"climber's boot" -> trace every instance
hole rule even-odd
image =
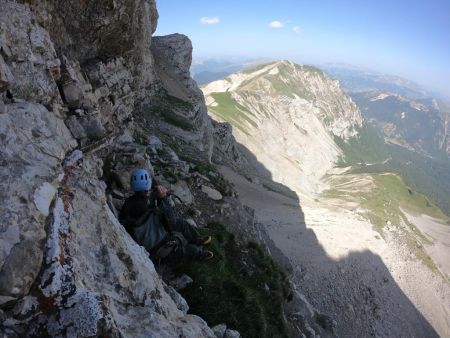
[[[203,250],[199,255],[199,259],[204,260],[209,260],[213,258],[214,256],[213,252],[212,252],[208,250]]]

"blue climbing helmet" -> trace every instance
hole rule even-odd
[[[131,177],[131,182],[130,180],[131,189],[135,192],[143,191],[147,191],[151,189],[152,179],[147,170],[143,169],[136,169],[132,172]]]

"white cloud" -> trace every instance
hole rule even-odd
[[[292,29],[294,32],[298,34],[301,33],[301,28],[298,26],[294,26]]]
[[[277,29],[282,28],[284,27],[284,23],[275,20],[275,21],[270,22],[269,25],[270,28],[274,28]]]
[[[219,17],[203,17],[200,19],[200,23],[206,25],[211,25],[218,24],[220,21]]]

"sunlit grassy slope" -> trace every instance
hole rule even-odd
[[[372,127],[369,126],[359,130],[359,138],[351,139],[345,142],[340,139],[336,139],[344,154],[340,165],[351,165],[353,168],[353,173],[377,173],[394,172],[399,174],[410,188],[423,194],[434,204],[438,206],[446,215],[450,216],[450,160],[441,158],[433,158],[425,156],[396,145],[385,144],[379,133]]]
[[[251,112],[234,100],[229,92],[220,92],[215,93],[210,94],[214,99],[217,105],[208,107],[213,112],[218,116],[224,120],[230,123],[244,132],[247,133],[247,125],[249,124],[256,128],[257,126],[254,115]]]
[[[429,167],[427,167],[421,155],[397,147],[387,145],[372,127],[360,130],[360,138],[345,142],[338,139],[337,143],[343,148],[344,155],[340,165],[351,165],[353,169],[348,173],[339,178],[339,183],[331,189],[324,192],[322,197],[337,198],[358,203],[361,207],[363,216],[367,218],[378,232],[383,236],[383,230],[386,226],[393,227],[412,252],[430,268],[436,270],[436,265],[428,255],[422,246],[430,243],[429,239],[423,235],[417,227],[408,220],[404,212],[428,215],[450,225],[450,218],[430,199],[437,196],[441,205],[446,203],[448,190],[445,176],[441,176],[438,170],[448,164],[440,160],[428,159]],[[370,178],[370,189],[348,189],[350,182],[358,180],[358,177]],[[420,187],[427,195],[417,192],[416,187]],[[347,184],[342,184],[347,179]]]
[[[273,107],[265,105],[265,99],[273,97],[280,98],[296,99],[300,98],[312,102],[316,99],[312,90],[310,81],[322,83],[325,79],[323,72],[317,68],[311,66],[299,65],[293,64],[287,61],[283,61],[259,65],[248,69],[241,72],[242,75],[251,75],[232,90],[246,103],[241,104],[234,98],[232,93],[228,91],[222,92],[212,92],[209,94],[214,100],[214,104],[209,104],[208,108],[210,112],[247,134],[254,128],[258,127],[257,115],[273,119],[278,119],[273,112]]]

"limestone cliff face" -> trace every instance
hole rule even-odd
[[[200,151],[205,153],[207,160],[211,161],[213,138],[213,129],[211,124],[211,120],[208,115],[203,94],[197,84],[190,76],[190,68],[192,61],[192,43],[185,35],[179,34],[173,34],[166,36],[158,36],[153,39],[152,50],[154,56],[157,75],[165,92],[169,95],[189,104],[187,108],[177,110],[181,117],[189,121],[192,125],[195,132],[176,127],[172,124],[158,122],[158,128],[167,134],[173,135],[183,142],[189,143],[195,145]]]
[[[202,319],[187,314],[187,305],[178,293],[163,283],[145,252],[128,236],[107,205],[101,151],[108,154],[108,144],[132,143],[134,138],[120,136],[123,130],[143,108],[164,92],[170,91],[169,82],[185,94],[193,107],[186,115],[194,114],[193,127],[185,137],[190,137],[192,145],[208,156],[211,129],[200,92],[188,74],[191,55],[190,41],[184,36],[158,38],[152,47],[152,37],[158,17],[154,0],[87,1],[20,1],[0,0],[0,317],[0,334],[8,336],[58,336],[176,337],[212,337],[213,333]],[[176,50],[162,65],[155,60]],[[164,78],[160,71],[164,66],[170,77]]]
[[[294,188],[300,192],[316,192],[322,189],[321,177],[332,168],[340,155],[340,151],[334,141],[333,136],[348,138],[356,135],[356,127],[363,125],[362,118],[359,110],[349,97],[342,92],[337,81],[330,80],[319,70],[312,67],[296,65],[286,60],[258,66],[211,83],[203,88],[210,113],[215,119],[233,124],[233,133],[239,143],[249,150],[270,172],[274,180]],[[230,162],[235,162],[236,155],[227,154],[228,147],[235,153],[231,145],[223,145],[218,139],[216,145],[217,153],[222,155],[222,159],[232,158]]]

